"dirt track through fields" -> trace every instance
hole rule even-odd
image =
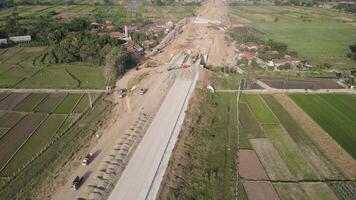
[[[326,154],[335,165],[347,176],[351,179],[356,180],[356,161],[336,143],[336,141],[330,136],[300,108],[296,104],[296,103],[285,94],[275,94],[274,96],[283,106],[297,121],[308,134],[311,138]]]

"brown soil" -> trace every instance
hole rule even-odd
[[[276,94],[275,97],[284,107],[296,120],[312,139],[326,154],[338,168],[342,170],[345,175],[354,180],[356,177],[356,161],[336,143],[336,141],[331,137],[315,122],[300,108],[298,107],[296,103],[291,100],[287,95],[283,94]]]
[[[268,178],[256,154],[254,150],[240,150],[239,155],[239,173],[244,179],[255,180],[268,180]]]
[[[244,188],[247,194],[249,200],[278,200],[279,198],[273,187],[270,182],[248,182],[248,181],[243,183]]]

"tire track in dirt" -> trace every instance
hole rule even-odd
[[[356,162],[343,148],[339,146],[333,138],[329,136],[327,132],[325,131],[305,113],[302,109],[297,106],[298,105],[285,94],[275,94],[274,96],[278,101],[279,103],[283,105],[286,110],[291,114],[312,139],[326,154],[335,165],[350,179],[355,180],[356,178]]]

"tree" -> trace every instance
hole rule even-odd
[[[71,31],[82,31],[88,29],[88,28],[90,24],[89,20],[85,18],[76,18],[71,21],[71,22],[67,24],[67,28]]]
[[[120,46],[117,46],[112,48],[105,58],[104,75],[106,79],[107,84],[110,85],[114,84],[115,81],[118,75],[122,75],[124,73],[125,69],[124,65],[126,61],[128,55],[127,50]]]

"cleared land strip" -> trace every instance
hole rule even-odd
[[[99,93],[108,92],[107,90],[93,89],[22,89],[4,88],[0,88],[0,93],[2,92],[6,92],[6,93],[10,92],[17,93]]]
[[[108,200],[121,199],[145,199],[147,196],[166,148],[181,113],[191,86],[192,85],[192,81],[177,80],[172,87],[153,121],[132,157],[111,194]]]

